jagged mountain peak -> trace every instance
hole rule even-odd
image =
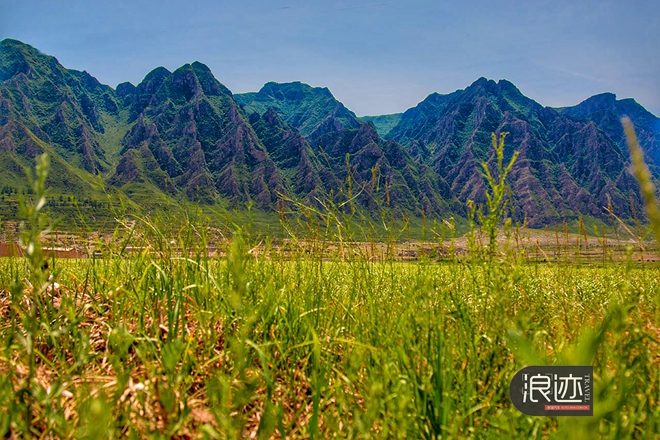
[[[611,105],[617,101],[617,95],[613,93],[609,92],[605,92],[593,96],[582,102],[585,103],[593,103],[599,105]]]
[[[574,115],[578,113],[591,113],[602,110],[613,108],[617,102],[617,98],[616,94],[608,92],[598,94],[590,97],[581,102],[577,106],[558,108],[557,110],[567,113],[573,113]]]
[[[63,67],[55,57],[44,54],[30,45],[14,40],[7,39],[0,42],[0,112],[0,123],[15,121],[27,128],[38,140],[51,147],[53,152],[62,156],[69,164],[92,173],[108,170],[109,160],[102,148],[100,136],[105,132],[103,114],[116,114],[119,105],[113,89],[100,83],[86,71],[70,70]],[[24,141],[14,137],[12,144],[20,144]]]
[[[660,119],[648,111],[633,99],[629,98],[618,100],[616,95],[612,93],[604,93],[590,97],[576,106],[556,109],[559,113],[581,121],[592,121],[613,140],[618,144],[622,151],[628,151],[623,130],[620,121],[623,116],[629,117],[634,124],[639,142],[646,154],[647,160],[657,168],[656,173],[660,175]]]
[[[234,95],[237,102],[243,106],[247,113],[255,113],[263,114],[271,107],[275,109],[285,122],[298,130],[305,136],[325,134],[329,129],[359,129],[360,123],[356,115],[335,98],[327,88],[313,87],[302,82],[282,83],[269,82],[258,92],[239,94]]]
[[[307,94],[312,94],[326,98],[334,99],[334,97],[327,87],[314,87],[308,84],[299,81],[287,82],[289,83],[268,82],[256,93],[263,95],[270,96],[277,99],[284,99],[292,101],[300,101],[306,98]]]
[[[490,134],[505,131],[512,133],[507,139],[510,150],[516,149],[521,153],[512,173],[511,183],[516,199],[513,204],[519,215],[524,215],[532,227],[582,215],[604,216],[599,207],[606,205],[608,194],[614,200],[615,210],[625,216],[630,214],[629,197],[639,203],[639,194],[627,187],[628,194],[623,195],[616,182],[629,182],[631,177],[626,167],[625,142],[619,119],[622,114],[633,113],[640,139],[650,157],[660,163],[657,132],[647,129],[650,116],[633,100],[617,100],[614,94],[598,95],[575,107],[564,109],[547,108],[527,97],[512,83],[506,80],[495,81],[480,77],[467,88],[447,95],[432,94],[416,107],[405,112],[396,126],[388,133],[388,137],[404,145],[410,153],[433,168],[437,174],[446,178],[449,185],[464,203],[468,197],[483,203],[484,181],[476,172],[479,162],[493,160],[489,154]],[[558,178],[557,169],[565,169],[565,177]]]
[[[585,116],[602,111],[609,111],[621,115],[627,115],[631,117],[642,117],[650,121],[658,120],[659,118],[654,115],[647,110],[633,98],[618,99],[616,94],[609,92],[605,92],[588,98],[575,106],[558,108],[556,109],[565,114],[578,117]]]
[[[123,97],[134,93],[137,87],[130,82],[124,82],[119,84],[118,84],[116,88],[116,92],[118,96]]]
[[[227,95],[232,96],[232,92],[216,79],[211,70],[208,66],[198,61],[196,61],[191,64],[182,67],[190,67],[201,87],[203,92],[207,96],[212,96]]]
[[[13,39],[7,38],[0,41],[0,51],[5,52],[3,53],[21,54],[24,56],[36,57],[55,58],[51,56],[43,53],[34,47],[26,43]]]
[[[437,92],[431,93],[419,104],[403,113],[402,118],[404,120],[411,117],[417,117],[420,115],[426,115],[430,117],[439,113],[450,104],[452,107],[464,103],[473,102],[482,98],[495,99],[496,101],[509,100],[520,101],[524,107],[530,107],[539,108],[542,106],[524,95],[520,91],[514,84],[507,80],[503,79],[496,81],[484,77],[480,77],[467,87],[448,94],[441,94]],[[396,126],[388,136],[391,137],[396,133]]]
[[[231,97],[232,93],[215,78],[208,66],[196,61],[191,64],[184,64],[172,72],[163,67],[158,67],[147,74],[144,79],[136,88],[129,83],[123,83],[118,86],[117,93],[130,108],[131,115],[130,120],[134,121],[148,106],[159,106],[170,101],[175,102],[179,105],[190,101],[194,98],[221,96]]]
[[[447,94],[433,93],[413,109],[379,122],[389,138],[384,141],[368,118],[364,124],[327,89],[299,82],[265,84],[259,92],[234,95],[214,77],[209,67],[197,61],[182,66],[171,72],[163,66],[150,71],[139,84],[121,83],[114,89],[103,85],[85,71],[67,70],[54,58],[16,40],[2,40],[0,50],[0,159],[28,161],[43,150],[83,175],[99,173],[130,196],[136,187],[143,194],[167,194],[210,203],[253,200],[259,208],[272,209],[280,193],[294,195],[311,203],[326,196],[345,202],[346,182],[350,180],[358,204],[375,213],[386,204],[396,212],[432,215],[460,214],[468,198],[483,204],[485,186],[479,162],[493,163],[490,133],[507,131],[505,155],[517,150],[521,153],[509,177],[517,220],[528,219],[528,225],[541,226],[586,215],[603,217],[602,209],[610,196],[617,216],[630,219],[630,199],[639,204],[639,194],[627,167],[627,156],[619,119],[624,113],[633,118],[642,147],[654,159],[652,170],[658,174],[660,159],[659,120],[632,99],[620,99],[610,93],[597,95],[576,106],[562,109],[547,108],[527,97],[511,81],[479,78],[466,88]]]
[[[464,90],[466,94],[483,95],[487,94],[494,95],[501,95],[507,92],[519,93],[522,97],[522,94],[514,84],[507,80],[503,79],[496,81],[492,79],[488,79],[484,77],[480,77]]]
[[[524,95],[513,83],[505,79],[501,79],[497,81],[481,77],[464,90],[462,96],[471,97],[475,97],[490,96],[515,101],[520,103],[527,107],[542,108],[540,104]]]
[[[42,75],[50,75],[54,74],[60,76],[65,72],[64,68],[54,56],[47,55],[30,45],[13,39],[5,39],[0,42],[0,81],[6,80],[20,74],[28,75],[33,72],[38,72]]]
[[[159,66],[150,71],[145,77],[142,82],[158,81],[171,75],[171,72],[166,68],[162,66]]]
[[[159,92],[160,89],[165,83],[168,88],[167,95],[173,98],[187,101],[191,99],[195,96],[204,95],[208,96],[233,95],[230,91],[214,77],[210,69],[205,65],[197,61],[191,64],[184,64],[172,72],[163,67],[152,70],[137,87],[137,105],[135,109],[135,116],[145,108],[152,96]]]
[[[205,64],[201,62],[197,61],[193,61],[195,62],[191,63],[192,68],[197,71],[204,71],[206,72],[211,73],[211,69]]]
[[[164,67],[161,66],[154,69],[147,74],[144,78],[136,87],[139,94],[148,93],[152,94],[155,93],[163,82],[173,74],[170,71]]]
[[[486,78],[487,77],[481,77],[476,80],[469,86],[468,86],[466,90],[469,89],[480,87],[484,88],[496,86],[497,84],[494,80]]]
[[[125,83],[118,85],[117,90],[118,95],[124,99],[124,104],[130,108],[131,115],[130,120],[135,121],[141,113],[149,104],[152,98],[160,88],[164,81],[172,75],[172,72],[161,66],[151,70],[136,87],[131,87],[130,83]]]
[[[169,78],[164,81],[169,82],[172,87],[170,94],[179,95],[175,97],[182,96],[185,101],[188,101],[194,97],[202,93],[202,86],[191,64],[184,64],[184,65],[176,69]]]
[[[22,46],[33,47],[16,39],[6,38],[2,40],[0,40],[0,48],[5,48],[15,46]]]
[[[505,79],[499,79],[497,83],[500,87],[505,88],[512,88],[518,90],[518,88],[512,82]]]

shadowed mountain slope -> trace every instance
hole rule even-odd
[[[509,177],[514,201],[514,217],[536,227],[585,215],[606,218],[605,208],[611,202],[616,214],[626,218],[631,215],[630,198],[639,203],[639,197],[635,182],[627,169],[627,152],[592,120],[571,117],[568,113],[545,107],[526,97],[510,82],[503,80],[496,82],[482,78],[467,88],[447,95],[432,94],[416,107],[405,112],[397,126],[389,132],[388,137],[402,144],[422,163],[428,164],[438,175],[443,176],[461,201],[473,200],[484,203],[484,180],[480,173],[480,161],[488,161],[493,165],[494,158],[490,149],[491,133],[510,132],[506,142],[506,152],[510,156],[515,148],[521,153]]]
[[[617,100],[615,95],[611,93],[604,93],[592,97],[573,107],[557,108],[560,113],[582,121],[592,121],[625,151],[627,147],[624,134],[620,120],[623,116],[628,116],[633,123],[640,145],[646,153],[647,160],[654,170],[656,175],[660,175],[658,167],[660,166],[660,119],[648,111],[632,98]]]
[[[24,174],[39,153],[50,153],[55,171],[49,181],[55,192],[102,195],[99,177],[142,206],[185,199],[202,203],[241,206],[248,202],[265,211],[276,210],[279,197],[296,198],[308,204],[320,204],[324,200],[359,208],[376,216],[389,209],[398,215],[445,217],[464,214],[467,200],[485,203],[485,184],[480,163],[494,164],[490,133],[509,132],[505,153],[509,158],[515,149],[521,153],[510,175],[513,218],[537,227],[585,216],[607,219],[606,207],[611,205],[618,217],[632,218],[631,204],[640,205],[638,189],[628,170],[628,155],[619,120],[624,114],[632,118],[642,145],[656,175],[660,169],[660,120],[631,99],[618,100],[610,93],[595,96],[574,107],[552,109],[525,97],[512,83],[481,78],[465,89],[444,95],[433,93],[417,106],[401,114],[358,118],[325,88],[315,88],[299,82],[284,84],[268,83],[258,92],[235,95],[217,80],[206,65],[194,61],[171,72],[161,66],[148,73],[140,84],[121,83],[115,89],[101,84],[87,72],[66,69],[55,58],[17,40],[0,41],[0,166],[3,186],[26,187]]]

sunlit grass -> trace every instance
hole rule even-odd
[[[603,258],[584,260],[579,237],[555,231],[556,247],[549,256],[540,247],[534,259],[518,245],[520,230],[491,218],[483,234],[474,228],[465,240],[465,253],[457,254],[454,223],[445,223],[451,236],[433,252],[420,252],[414,261],[398,262],[393,243],[400,237],[391,235],[386,243],[353,243],[354,232],[341,211],[282,220],[281,228],[290,234],[289,242],[277,242],[234,223],[230,230],[214,228],[193,213],[180,218],[152,217],[123,219],[120,227],[95,238],[101,256],[75,260],[44,258],[40,238],[47,223],[41,211],[45,174],[43,162],[35,186],[35,205],[23,207],[27,221],[20,238],[28,258],[0,258],[0,435],[18,438],[330,438],[654,438],[660,435],[660,270],[654,263],[638,264],[629,248],[614,263],[602,236]],[[594,417],[527,417],[512,407],[508,396],[509,380],[524,365],[594,365]],[[368,249],[381,248],[378,259]],[[499,210],[501,199],[487,214]]]
[[[338,262],[298,258],[287,261],[250,257],[239,243],[233,244],[228,260],[176,257],[148,252],[126,259],[58,260],[54,268],[60,289],[45,291],[45,303],[52,305],[51,318],[34,331],[35,374],[26,385],[28,366],[24,341],[28,294],[13,300],[5,289],[2,295],[3,382],[1,394],[3,431],[25,434],[27,430],[67,438],[95,429],[105,437],[188,434],[212,437],[241,436],[257,430],[262,436],[321,437],[374,435],[380,437],[488,437],[525,438],[583,426],[570,418],[529,418],[512,409],[507,395],[509,378],[523,365],[584,362],[596,366],[596,416],[587,423],[610,438],[620,438],[621,433],[659,432],[658,394],[658,270],[654,267],[613,265],[603,268],[560,265],[528,265],[509,260],[488,263],[408,263]],[[0,259],[0,271],[21,280],[30,277],[22,260]],[[29,408],[30,426],[24,426]],[[602,338],[592,337],[601,328]]]

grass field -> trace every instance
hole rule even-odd
[[[55,260],[49,269],[59,286],[46,282],[44,272],[30,269],[30,259],[0,258],[2,369],[0,432],[5,435],[63,438],[144,438],[308,437],[508,438],[655,438],[660,432],[659,386],[660,270],[653,264],[621,263],[596,267],[561,263],[531,264],[512,253],[490,257],[484,253],[438,262],[422,258],[415,262],[372,262],[357,255],[347,262],[303,251],[280,258],[274,253],[253,256],[239,235],[228,246],[226,258],[205,258],[203,245],[146,249],[128,258],[108,256],[102,259]],[[536,418],[524,416],[511,406],[507,387],[514,373],[523,366],[542,364],[587,364],[595,367],[595,416],[591,418]]]
[[[299,235],[282,221],[291,238],[278,242],[233,226],[231,233],[185,219],[138,219],[106,236],[96,235],[102,258],[48,259],[42,238],[49,223],[43,214],[46,162],[38,163],[34,204],[22,207],[26,221],[20,232],[26,257],[0,257],[0,435],[9,438],[476,438],[576,438],[647,439],[660,438],[660,267],[646,258],[654,249],[635,248],[620,238],[608,239],[548,231],[531,235],[500,222],[505,173],[500,163],[500,182],[492,181],[492,205],[464,237],[438,242],[436,248],[419,245],[410,259],[412,243],[355,243],[336,212],[320,217],[308,234]],[[519,369],[532,365],[594,365],[594,417],[528,417],[512,407],[508,394],[510,380]]]

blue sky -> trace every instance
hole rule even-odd
[[[250,0],[130,1],[97,2],[0,0],[0,39],[16,38],[58,58],[64,66],[84,70],[113,87],[124,81],[139,82],[150,70],[161,65],[171,70],[196,59],[208,65],[218,79],[235,93],[258,90],[267,81],[302,81],[312,85],[328,87],[338,99],[359,115],[401,112],[413,106],[433,92],[446,93],[466,87],[479,77],[512,80],[526,95],[547,106],[572,106],[595,94],[608,91],[616,93],[619,98],[633,97],[656,115],[660,115],[660,44],[656,24],[660,19],[660,2],[655,0],[599,1],[562,0],[484,1],[347,0],[343,1]]]

